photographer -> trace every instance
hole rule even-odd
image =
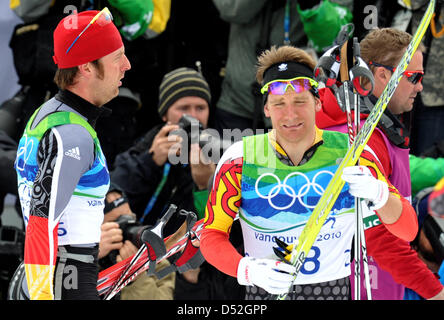
[[[178,208],[197,213],[199,219],[203,218],[206,203],[208,196],[207,185],[215,170],[215,164],[204,159],[197,144],[188,145],[182,144],[186,130],[181,130],[179,123],[183,115],[188,115],[198,120],[203,128],[207,127],[211,97],[209,86],[201,74],[190,68],[180,68],[170,72],[164,76],[159,88],[159,95],[158,112],[164,123],[153,128],[145,134],[141,140],[125,152],[116,157],[115,168],[111,175],[111,181],[124,190],[132,210],[136,213],[138,221],[144,224],[153,225],[163,211],[171,204],[175,204]],[[227,296],[222,292],[226,277],[205,262],[200,268],[188,271],[183,274],[176,273],[175,299],[223,299]],[[177,230],[183,222],[185,218],[176,215],[171,218],[164,230],[164,236],[168,236]],[[187,153],[186,160],[175,164],[168,160]],[[230,294],[236,291],[230,288]],[[181,132],[177,135],[172,131]]]
[[[159,97],[158,112],[164,123],[155,127],[146,133],[141,140],[125,152],[120,154],[116,157],[115,168],[111,175],[112,182],[122,188],[127,195],[130,207],[137,215],[138,220],[145,224],[153,225],[159,216],[170,203],[174,203],[181,209],[195,211],[201,218],[208,194],[207,189],[208,181],[215,169],[214,163],[204,164],[204,161],[192,161],[190,165],[186,163],[171,164],[168,160],[171,147],[179,145],[183,135],[169,134],[173,131],[179,130],[179,121],[183,115],[187,114],[195,118],[206,128],[209,115],[209,104],[211,97],[208,85],[200,73],[192,69],[184,68],[179,68],[165,75],[159,89]],[[173,217],[165,229],[165,237],[179,228],[183,221],[175,221]],[[179,152],[191,151],[190,157],[194,157],[198,151],[194,146],[188,150],[180,150]]]

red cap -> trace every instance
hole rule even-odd
[[[60,21],[54,32],[54,54],[53,59],[60,69],[73,67],[96,60],[113,52],[123,46],[122,38],[118,30],[112,21],[105,23],[100,23],[105,19],[101,17],[88,27],[88,28],[77,40],[67,53],[66,52],[76,38],[100,11],[92,10],[69,15]]]

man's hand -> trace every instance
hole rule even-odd
[[[170,132],[174,130],[178,130],[180,126],[168,123],[157,133],[150,148],[148,153],[152,153],[152,157],[154,162],[159,166],[164,165],[168,158],[168,154],[171,152],[170,148],[176,144],[180,145],[182,138],[178,135],[169,135]]]
[[[113,250],[120,250],[124,244],[122,243],[123,239],[122,230],[120,229],[118,224],[114,222],[104,222],[101,227],[101,237],[99,245],[99,256],[98,254],[99,260],[107,255]]]
[[[350,194],[356,197],[365,199],[371,210],[377,210],[383,207],[387,202],[389,198],[388,184],[375,178],[371,173],[368,167],[364,166],[352,166],[344,168],[342,176],[342,179],[349,184],[349,190]]]
[[[131,241],[127,240],[126,240],[123,244],[119,251],[119,255],[117,255],[116,260],[118,262],[119,262],[128,258],[129,257],[133,256],[136,252],[137,253],[138,249]]]
[[[129,215],[133,215],[135,218],[135,215],[131,210],[128,203],[124,203],[108,212],[104,215],[104,223],[109,222],[116,221],[120,216],[125,214]],[[115,191],[112,191],[108,193],[106,197],[106,201],[110,203],[111,202],[116,200],[122,197],[123,196],[119,193]]]
[[[237,279],[239,284],[249,286],[255,285],[262,288],[272,294],[282,294],[287,293],[294,280],[296,272],[296,267],[287,263],[270,259],[256,259],[252,257],[243,257],[239,263],[237,273]]]
[[[190,163],[192,178],[199,190],[207,189],[208,183],[209,180],[214,173],[216,168],[215,164],[208,160],[202,152],[198,144],[192,144],[190,148]]]

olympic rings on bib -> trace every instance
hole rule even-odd
[[[296,200],[296,198],[303,207],[311,209],[315,208],[316,204],[312,205],[305,203],[303,197],[307,195],[311,188],[313,189],[315,193],[321,196],[325,191],[324,187],[318,183],[316,181],[321,174],[327,174],[333,177],[333,173],[325,170],[316,173],[313,177],[312,182],[304,173],[298,172],[293,172],[286,176],[283,182],[281,182],[280,178],[273,173],[268,172],[263,174],[259,176],[255,183],[255,189],[256,193],[260,198],[268,200],[269,205],[273,208],[277,210],[285,210],[293,206]],[[259,184],[262,179],[267,176],[271,176],[276,180],[277,184],[270,189],[267,195],[262,194],[259,190]],[[291,186],[286,183],[289,181],[287,180],[294,176],[300,176],[305,179],[306,183],[301,187],[299,189],[297,193]],[[282,189],[288,197],[292,198],[291,199],[290,203],[284,206],[279,206],[273,203],[272,200],[274,198],[280,193]]]

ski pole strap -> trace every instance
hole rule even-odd
[[[195,224],[197,220],[197,214],[192,211],[187,211],[183,209],[182,208],[179,212],[179,214],[187,216],[186,217],[187,229],[186,231],[190,233]]]
[[[154,250],[151,246],[147,245],[147,251],[148,255],[150,258],[148,262],[148,266],[147,275],[154,275],[155,273],[155,269],[157,263],[155,258],[153,261],[151,258],[152,256],[156,257]]]
[[[185,248],[182,252],[177,253],[170,258],[171,265],[170,265],[155,273],[155,274],[159,280],[171,273],[178,271],[179,273],[183,273],[191,269],[195,269],[201,265],[205,260],[201,253],[200,248],[193,245],[192,242],[194,240],[189,237]]]
[[[197,249],[193,255],[185,262],[187,263],[181,263],[183,262],[179,261],[175,264],[178,266],[177,269],[180,273],[182,273],[188,270],[198,268],[205,260],[205,259],[201,253],[200,248],[197,248]]]
[[[368,96],[372,93],[374,86],[374,77],[368,66],[360,56],[360,45],[357,38],[355,36],[353,39],[353,48],[354,64],[349,73],[352,80],[353,85],[355,89],[359,95],[364,97]],[[366,83],[369,84],[370,88],[366,89],[362,87],[362,83]]]
[[[181,273],[191,269],[194,269],[200,266],[203,262],[205,260],[200,251],[199,247],[194,246],[192,242],[198,238],[195,233],[192,229],[197,221],[197,216],[194,212],[181,209],[179,213],[186,216],[186,220],[187,226],[186,233],[188,233],[188,237],[186,243],[185,248],[181,251],[174,254],[169,258],[171,265],[163,269],[156,273],[156,276],[160,279],[164,277],[172,272],[178,271]]]
[[[364,97],[369,95],[372,93],[374,86],[374,80],[373,75],[365,62],[360,56],[360,48],[356,36],[353,40],[353,47],[347,39],[340,39],[339,44],[326,51],[319,59],[314,71],[315,81],[324,83],[326,87],[330,88],[337,92],[338,88],[346,81],[351,81],[353,86],[358,94]],[[370,84],[370,88],[366,89],[362,87],[362,83],[366,82]],[[344,37],[349,35],[344,33]]]
[[[351,23],[343,26],[337,36],[332,47],[325,52],[319,59],[317,64],[315,68],[314,74],[316,81],[324,83],[327,88],[333,88],[336,84],[338,88],[340,84],[339,78],[341,65],[343,64],[341,61],[341,48],[346,47],[347,42],[354,30],[354,25]],[[348,69],[346,67],[345,71]]]
[[[162,269],[154,274],[159,280],[165,277],[171,273],[176,271],[177,268],[174,265],[170,264],[170,265]]]
[[[342,26],[334,42],[334,45],[341,46],[349,39],[354,32],[354,25],[353,23],[349,23]]]
[[[374,78],[366,63],[363,61],[361,57],[357,57],[356,63],[350,70],[350,77],[352,80],[353,86],[359,95],[365,97],[371,94],[373,90],[374,86]],[[366,79],[366,82],[370,85],[370,89],[365,89],[362,85],[364,79]]]
[[[149,260],[149,267],[147,273],[149,275],[155,275],[156,260],[161,257],[165,256],[166,252],[167,252],[164,240],[163,239],[162,230],[158,230],[159,224],[163,228],[164,223],[166,223],[174,212],[176,212],[177,207],[174,205],[170,205],[170,207],[165,215],[162,217],[157,225],[153,227],[148,227],[142,231],[140,239],[147,247],[147,252]],[[179,213],[187,216],[187,229],[188,233],[194,225],[197,219],[196,214],[190,211],[186,211],[182,209]]]
[[[359,43],[356,37],[353,40],[353,44],[347,40],[341,48],[340,53],[340,68],[341,82],[350,81],[352,84],[355,90],[359,95],[364,97],[369,95],[372,93],[374,86],[374,78],[372,73],[365,62],[360,56],[360,48]],[[369,89],[364,88],[361,83],[369,83]]]
[[[374,79],[373,75],[368,66],[360,56],[360,45],[357,38],[355,36],[353,39],[353,44],[349,43],[347,45],[347,55],[348,60],[353,60],[352,66],[349,70],[348,75],[351,81],[356,92],[361,96],[365,97],[371,94],[373,90],[374,86]],[[369,84],[369,89],[365,89],[362,85],[364,83]],[[353,55],[353,59],[350,58],[351,53]]]

